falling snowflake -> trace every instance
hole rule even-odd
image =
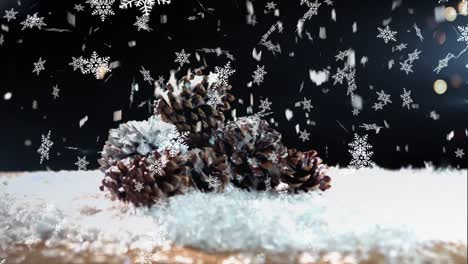
[[[148,24],[149,22],[149,16],[144,15],[140,17],[137,16],[136,18],[136,22],[133,25],[137,27],[138,31],[143,30],[148,32],[152,30],[149,26]]]
[[[395,31],[391,31],[390,27],[388,25],[383,29],[379,27],[378,26],[379,35],[378,33],[377,38],[381,38],[383,39],[385,43],[388,43],[390,41],[396,41],[395,34],[397,34],[397,32]]]
[[[374,130],[377,135],[383,127],[376,125],[378,124],[372,123],[374,124],[368,124],[364,123],[359,127],[365,129],[367,131]]]
[[[457,27],[460,32],[460,35],[457,40],[459,42],[466,42],[468,45],[468,26],[462,27],[463,26],[459,26]]]
[[[90,7],[94,9],[92,13],[90,14],[100,16],[101,20],[105,22],[106,17],[109,16],[115,15],[115,14],[112,8],[115,2],[115,0],[89,0],[86,2],[90,3]]]
[[[102,58],[94,51],[89,59],[85,59],[82,57],[76,58],[72,56],[72,62],[68,64],[73,67],[75,72],[78,68],[84,74],[91,74],[95,75],[96,79],[102,79],[104,74],[110,71],[109,64],[110,57],[104,57]]]
[[[214,84],[214,87],[227,86],[228,84],[228,80],[231,75],[236,72],[236,70],[231,68],[230,61],[223,67],[216,66],[215,68],[216,80]]]
[[[152,83],[153,81],[154,83],[154,79],[151,77],[150,72],[151,71],[147,70],[142,66],[141,67],[140,73],[143,75],[144,81],[148,81],[151,85]]]
[[[84,11],[84,6],[80,4],[76,4],[75,3],[74,8],[77,12],[81,12]]]
[[[207,103],[209,105],[215,108],[219,105],[221,105],[223,104],[222,97],[217,90],[210,89],[207,95],[209,99]]]
[[[52,94],[54,97],[55,100],[57,97],[58,99],[60,90],[57,85],[55,85],[53,86],[53,90]]]
[[[185,51],[183,48],[181,52],[175,52],[176,56],[176,59],[173,61],[179,63],[181,68],[184,64],[188,63],[186,64],[190,63],[189,58],[191,54],[189,53],[185,53]]]
[[[374,103],[373,107],[372,107],[375,111],[382,110],[384,105],[383,103],[379,102],[378,103]]]
[[[165,174],[164,169],[166,165],[167,161],[166,159],[163,159],[163,157],[156,159],[152,157],[148,159],[149,164],[147,168],[151,175],[155,176],[156,175],[161,176]]]
[[[417,37],[419,38],[421,42],[424,40],[424,37],[423,37],[420,29],[415,22],[413,26],[414,27]]]
[[[271,162],[276,164],[278,162],[279,158],[278,159],[278,154],[277,154],[273,152],[271,153],[269,153],[268,156],[268,160],[272,161]]]
[[[432,71],[439,73],[440,73],[441,70],[449,66],[448,65],[449,60],[453,58],[453,55],[454,54],[449,53],[444,59],[440,60],[439,61],[438,66]],[[450,56],[451,54],[452,56]]]
[[[42,142],[38,150],[37,151],[40,155],[40,163],[41,165],[44,159],[49,160],[49,155],[50,149],[54,143],[50,140],[51,133],[50,129],[47,135],[47,136],[42,135]]]
[[[268,73],[264,70],[265,66],[261,66],[257,65],[257,69],[255,70],[253,76],[252,74],[253,80],[253,82],[259,85],[264,82],[264,76]]]
[[[310,137],[310,133],[309,133],[305,130],[303,131],[299,131],[299,135],[300,133],[299,138],[304,142],[310,140],[309,137]]]
[[[419,59],[419,54],[422,52],[416,49],[412,52],[413,53],[408,54],[408,59],[411,64],[414,61]]]
[[[127,9],[132,7],[133,6],[138,7],[144,16],[145,16],[149,17],[154,6],[156,2],[155,0],[121,0],[119,7],[119,8],[123,9]],[[158,5],[170,4],[172,0],[157,0]]]
[[[378,100],[383,104],[385,105],[389,103],[393,103],[392,102],[390,99],[390,95],[385,93],[382,89],[381,92],[376,92],[378,96]]]
[[[211,176],[208,176],[206,180],[208,184],[208,188],[212,189],[216,191],[221,187],[221,183],[219,179],[210,175]]]
[[[45,24],[44,21],[44,17],[38,17],[36,12],[33,16],[30,16],[28,13],[26,20],[20,23],[23,27],[22,30],[29,28],[37,27],[38,29],[42,29],[42,26],[47,26],[46,22]]]
[[[395,50],[399,51],[403,51],[402,50],[407,48],[407,44],[405,43],[401,43],[395,47]]]
[[[141,192],[142,189],[144,189],[143,183],[139,182],[137,182],[134,187],[135,191],[140,192]]]
[[[263,111],[262,112],[270,111],[271,109],[272,102],[269,102],[268,98],[265,98],[265,100],[260,99],[260,104],[259,108]]]
[[[33,71],[32,72],[32,73],[36,73],[38,76],[42,70],[45,70],[45,64],[46,60],[42,60],[41,56],[38,61],[33,63],[34,67]]]
[[[457,158],[458,158],[462,159],[465,154],[463,149],[457,148],[458,149],[454,152],[456,157]]]
[[[174,125],[169,131],[164,134],[160,135],[161,142],[160,143],[159,150],[162,150],[169,151],[170,156],[175,156],[179,154],[180,153],[184,153],[188,150],[188,146],[185,141],[187,137],[188,133],[189,132],[186,132],[180,133]]]
[[[11,10],[5,10],[5,15],[2,17],[8,20],[6,21],[9,22],[11,20],[15,20],[16,18],[16,14],[18,14],[18,12],[14,10],[14,8],[9,9]]]
[[[310,109],[314,108],[313,107],[311,103],[311,100],[307,100],[304,96],[304,100],[300,102],[303,108],[303,110],[308,111],[306,112],[310,112]]]
[[[355,116],[359,115],[360,112],[358,108],[353,108],[352,112],[353,116]]]
[[[408,75],[410,72],[413,73],[412,66],[414,65],[410,64],[406,59],[403,63],[401,61],[400,63],[401,67],[400,70],[405,72]]]
[[[88,169],[86,168],[89,163],[86,159],[86,156],[82,157],[79,157],[78,155],[78,161],[74,164],[78,166],[78,170],[85,170],[85,171]]]
[[[337,70],[336,74],[333,75],[332,78],[334,81],[334,83],[332,84],[336,85],[337,83],[342,84],[344,79],[346,76],[345,68],[343,69],[337,68]]]
[[[267,2],[265,8],[268,10],[274,10],[276,7],[276,2],[275,4],[272,0],[272,2]]]
[[[352,157],[352,159],[349,165],[351,167],[358,169],[365,167],[372,166],[372,163],[371,158],[373,154],[373,151],[371,151],[372,147],[367,141],[368,137],[368,135],[364,135],[363,137],[359,137],[356,133],[354,136],[354,141],[348,144],[351,149],[349,151]]]
[[[309,20],[315,15],[318,15],[318,10],[321,5],[317,0],[315,2],[311,2],[308,0],[301,0],[301,5],[306,4],[309,8],[309,10],[305,13],[301,19],[302,21]]]
[[[333,1],[331,0],[324,0],[324,3],[328,4],[326,5],[332,6],[333,5]]]
[[[346,51],[339,51],[339,53],[335,56],[336,60],[336,61],[340,61],[344,60],[345,57],[349,56],[350,52],[349,50],[344,50]]]
[[[404,88],[403,94],[399,96],[402,98],[403,102],[403,107],[408,107],[406,108],[410,109],[410,104],[414,102],[413,101],[411,97],[411,91],[408,91]]]

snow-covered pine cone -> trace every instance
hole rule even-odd
[[[207,143],[214,131],[224,123],[225,119],[223,112],[230,109],[230,102],[234,101],[234,96],[226,92],[232,89],[230,85],[216,85],[205,75],[199,70],[196,74],[190,73],[179,81],[172,77],[165,89],[159,88],[156,89],[156,97],[159,101],[155,108],[155,114],[161,116],[162,120],[174,124],[180,131],[189,131],[188,140],[189,146],[201,148],[209,145]]]
[[[317,156],[318,153],[314,150],[305,152],[301,152],[294,149],[288,149],[288,156],[285,160],[288,166],[292,168],[295,172],[291,175],[285,174],[282,175],[281,181],[288,184],[289,190],[294,192],[299,190],[312,191],[319,189],[324,191],[330,188],[331,178],[327,175],[328,167],[323,162],[321,158]]]
[[[120,161],[105,171],[106,176],[102,181],[100,188],[101,192],[107,190],[117,199],[126,202],[130,202],[137,206],[150,206],[168,197],[178,194],[184,194],[192,184],[187,172],[187,168],[183,165],[184,161],[181,155],[173,157],[155,152],[154,154],[144,157],[137,155],[132,158],[128,158]]]
[[[277,131],[270,127],[266,121],[261,119],[257,116],[241,117],[235,121],[229,122],[223,127],[216,131],[214,138],[212,142],[216,151],[226,154],[230,159],[231,166],[233,175],[232,180],[234,185],[241,188],[255,190],[265,190],[276,187],[280,182],[283,173],[293,173],[281,162],[287,155],[287,148],[281,143],[281,134]]]
[[[227,156],[219,153],[208,147],[201,149],[195,149],[188,152],[187,159],[185,165],[192,179],[199,190],[206,191],[222,191],[225,189],[226,185],[230,183],[231,173],[230,167],[227,160]]]
[[[167,149],[171,149],[173,153],[186,151],[187,147],[184,142],[184,134],[179,133],[174,125],[161,121],[157,117],[153,116],[144,121],[131,121],[120,125],[119,128],[110,130],[108,138],[101,153],[101,159],[97,160],[101,166],[101,170],[104,171],[114,165],[119,161],[128,157],[132,157],[136,155],[144,156],[156,150],[161,151]]]

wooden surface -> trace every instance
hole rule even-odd
[[[389,263],[390,257],[374,252],[370,252],[369,258],[361,261],[356,261],[356,259],[352,254],[343,252],[321,252],[315,261],[305,252],[273,254],[253,252],[210,253],[191,248],[185,248],[175,247],[169,250],[156,253],[153,251],[152,259],[146,263],[170,263],[179,264],[193,263],[214,264],[263,263],[281,264],[288,263],[358,263],[367,264],[380,263]],[[75,253],[64,248],[49,248],[42,244],[31,247],[18,245],[5,252],[0,251],[0,256],[7,258],[6,263],[23,263],[48,264],[71,263],[142,263],[144,262],[138,262],[139,256],[145,252],[131,251],[126,254],[116,255],[110,256],[97,253],[85,252]],[[467,249],[466,245],[447,243],[438,243],[430,247],[421,248],[421,254],[427,255],[442,256],[448,261],[443,263],[463,264],[467,263]],[[399,263],[414,263],[409,256],[400,259]]]

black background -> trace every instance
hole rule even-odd
[[[0,48],[0,96],[10,91],[13,95],[10,100],[0,99],[0,137],[2,142],[0,150],[0,170],[76,169],[77,156],[86,156],[91,163],[88,168],[97,168],[96,160],[107,136],[108,130],[118,126],[119,122],[113,122],[113,111],[123,110],[123,121],[146,119],[150,114],[147,106],[138,109],[138,104],[152,98],[154,87],[143,80],[139,71],[143,65],[155,79],[162,75],[167,80],[171,69],[176,69],[175,54],[183,49],[190,54],[190,64],[183,67],[179,76],[190,68],[200,67],[206,62],[211,70],[228,62],[225,57],[199,52],[203,60],[197,61],[194,55],[197,49],[219,47],[232,53],[236,59],[231,65],[237,70],[230,80],[236,96],[244,100],[244,105],[236,104],[238,116],[245,114],[251,92],[255,97],[255,112],[261,97],[273,102],[271,116],[278,124],[277,129],[282,132],[285,144],[304,150],[312,148],[317,149],[329,164],[346,166],[350,160],[348,143],[352,141],[354,133],[368,134],[374,153],[373,159],[380,167],[395,168],[410,166],[421,167],[428,160],[440,167],[453,166],[467,167],[467,158],[457,159],[454,154],[455,149],[461,148],[468,152],[466,130],[468,126],[467,54],[449,62],[449,66],[438,75],[432,72],[439,62],[449,51],[457,55],[466,45],[457,41],[456,25],[468,25],[468,17],[459,16],[455,22],[436,24],[433,17],[437,1],[403,1],[401,6],[391,11],[392,1],[335,1],[333,8],[322,3],[318,15],[305,23],[303,37],[299,38],[295,31],[297,22],[308,9],[298,1],[275,1],[280,11],[280,17],[264,13],[266,1],[253,1],[257,23],[254,27],[246,23],[246,2],[242,0],[175,0],[170,5],[154,7],[150,21],[151,32],[139,31],[133,24],[140,13],[136,8],[123,10],[114,5],[115,14],[102,22],[98,16],[92,16],[89,4],[82,3],[85,7],[84,12],[77,12],[72,8],[81,1],[22,1],[20,7],[15,0],[3,0],[0,4],[0,12],[14,8],[18,11],[17,19],[9,22],[1,20],[5,43]],[[318,70],[328,68],[333,75],[343,62],[336,62],[334,57],[340,50],[355,49],[357,63],[356,72],[357,94],[364,98],[364,108],[358,116],[351,115],[352,107],[344,85],[333,86],[332,80],[318,87],[309,79],[309,69]],[[103,80],[97,80],[91,75],[83,75],[68,65],[74,57],[89,57],[93,51],[121,64]],[[284,23],[284,34],[273,33],[270,39],[281,44],[282,53],[274,55],[258,44],[262,36],[278,19]],[[40,165],[37,149],[40,145],[41,134],[46,134],[50,129],[54,143],[49,160]],[[390,27],[398,32],[396,42],[386,44],[376,37],[384,19],[393,18]],[[409,75],[399,70],[399,61],[403,61],[415,48],[422,50],[421,59],[414,63],[414,73]],[[31,29],[21,30],[20,22],[37,11],[47,24],[45,30]],[[316,126],[307,126],[303,111],[293,105],[305,97],[311,99],[314,106],[309,119],[316,121]],[[393,103],[376,112],[371,107],[377,100],[376,91],[383,90],[390,95]],[[247,87],[256,65],[264,65],[267,72],[264,83]],[[413,100],[420,108],[410,110],[403,108],[400,96],[404,88],[411,90]],[[432,89],[435,79],[445,79],[450,85],[445,95],[437,95]],[[391,126],[376,134],[358,127],[363,123],[376,123],[382,127],[384,120]],[[311,132],[311,140],[303,143],[295,132],[296,123]],[[45,70],[38,76],[32,72],[33,64],[40,58],[47,60]],[[432,36],[435,31],[447,32],[447,41],[439,46]],[[463,84],[457,88],[451,86],[449,80],[454,73],[462,76]],[[413,25],[416,21],[426,39],[422,43],[414,34]],[[132,82],[140,84],[131,107],[129,100]],[[402,42],[407,43],[409,47],[401,52],[392,52],[392,47]],[[252,58],[252,49],[262,50],[262,61],[258,62]],[[76,15],[76,28],[67,23],[67,12]],[[287,122],[284,112],[287,107],[294,111],[294,118]],[[54,100],[51,89],[56,84],[60,90],[60,97]],[[326,27],[327,39],[323,40],[318,37],[320,27]],[[429,113],[435,109],[440,116],[439,120],[429,119]],[[450,131],[455,131],[455,136],[450,142],[445,137]],[[87,115],[89,119],[80,129],[79,120]],[[396,60],[393,69],[389,70],[387,64],[390,59]],[[336,9],[337,21],[331,21],[332,8]],[[364,66],[359,63],[364,55],[370,61]],[[51,28],[66,29],[70,32],[53,32]],[[167,23],[161,23],[161,15],[167,15]],[[188,21],[188,16],[198,16],[196,21]],[[128,41],[136,41],[136,47],[129,47]],[[353,33],[352,26],[356,21],[358,31]],[[38,109],[31,108],[34,100],[38,102]],[[25,146],[25,140],[32,140],[32,146]],[[314,40],[307,39],[306,30]],[[457,5],[454,0],[445,5]],[[324,94],[321,89],[330,89]],[[203,12],[204,18],[196,13]],[[303,90],[299,91],[302,82]]]

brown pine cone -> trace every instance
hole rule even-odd
[[[246,189],[257,190],[267,190],[275,187],[280,183],[281,175],[285,173],[293,173],[282,163],[282,159],[287,156],[287,148],[281,143],[281,134],[275,130],[269,127],[268,123],[257,116],[242,117],[236,121],[230,122],[216,132],[213,142],[214,147],[218,152],[226,154],[230,159],[233,177],[232,180],[235,186]]]
[[[169,83],[164,91],[157,89],[156,96],[159,102],[155,108],[155,114],[161,116],[162,120],[174,124],[181,131],[189,131],[188,143],[193,147],[201,148],[206,146],[214,131],[224,123],[225,119],[223,112],[230,109],[230,102],[234,101],[234,96],[226,92],[232,88],[230,85],[221,85],[217,86],[212,84],[209,87],[208,76],[204,75],[200,71],[195,74],[190,74],[186,76],[176,84],[174,83]],[[220,95],[220,101],[211,99],[213,94]]]
[[[160,200],[178,194],[184,194],[192,184],[189,177],[185,166],[181,166],[184,161],[179,157],[162,156],[157,152],[149,158],[143,157],[138,155],[118,162],[113,166],[108,169],[100,187],[100,191],[109,190],[114,197],[125,202],[130,202],[137,206],[151,206]]]
[[[196,149],[189,151],[187,160],[185,164],[186,167],[197,188],[203,191],[223,191],[230,180],[231,172],[226,155],[219,154],[209,147],[201,149]]]
[[[319,189],[324,191],[330,188],[331,178],[326,175],[328,168],[317,155],[318,154],[315,150],[304,152],[297,151],[296,149],[288,149],[288,156],[284,161],[296,172],[293,174],[283,174],[281,180],[283,182],[289,185],[289,190],[295,192],[299,190],[312,191]]]

